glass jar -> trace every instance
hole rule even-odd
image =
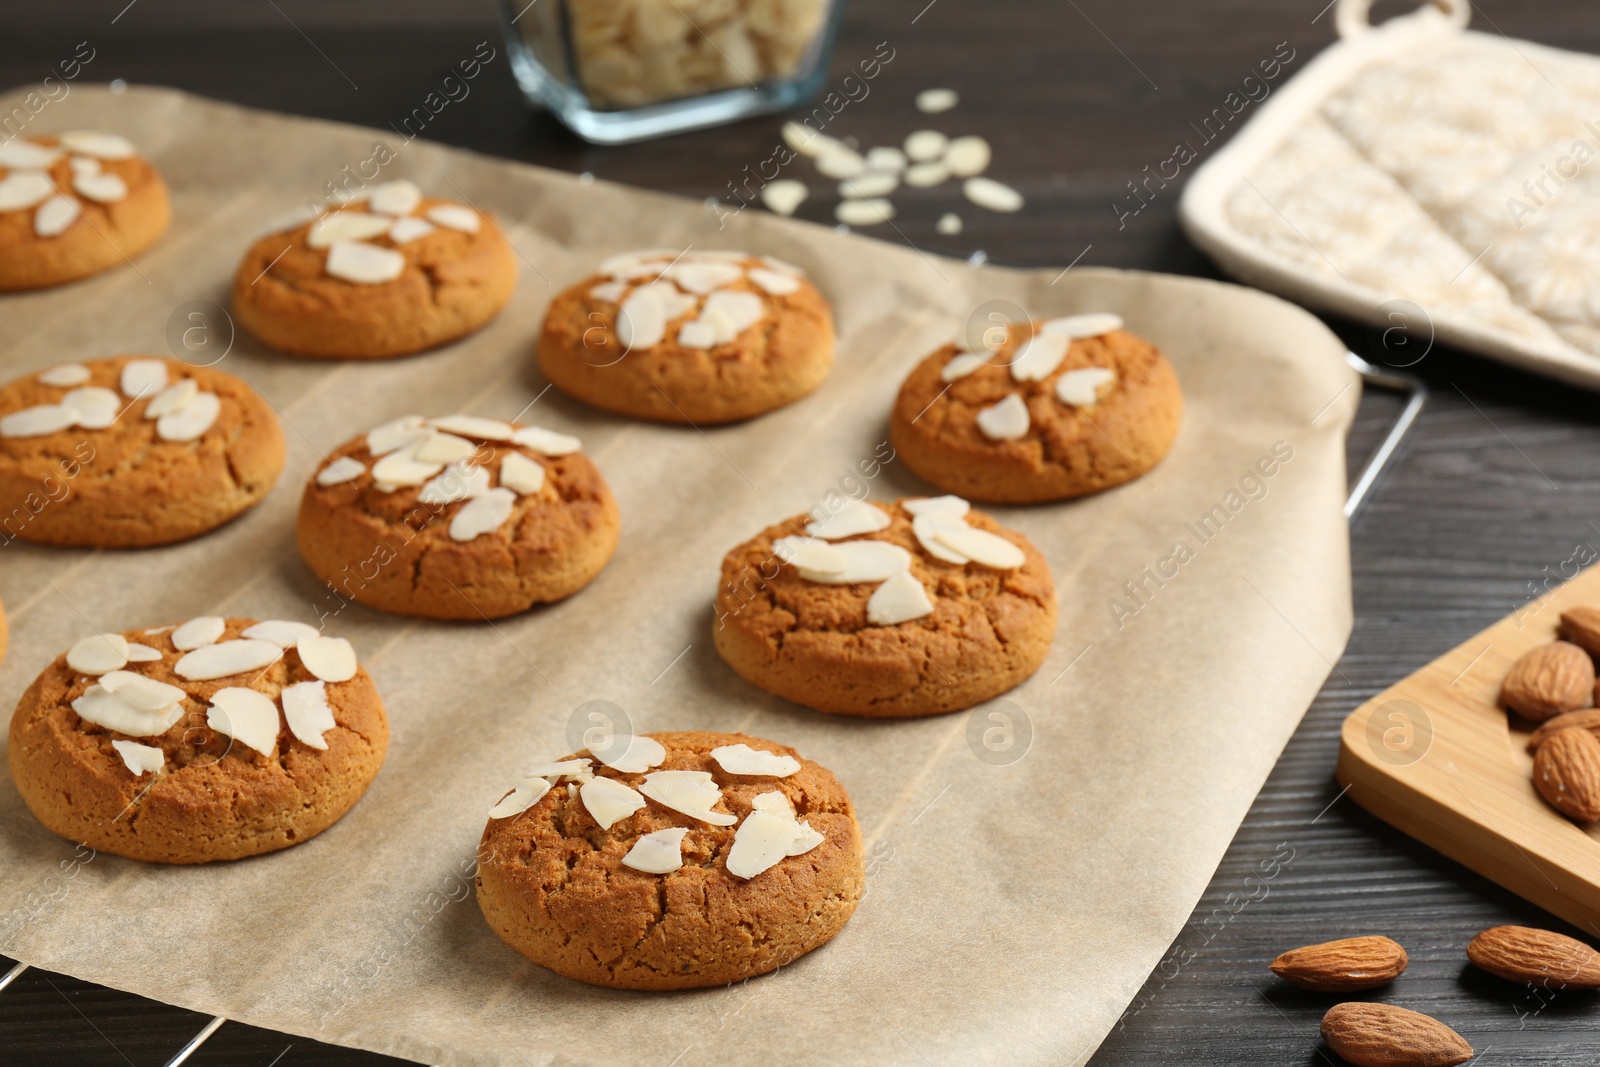
[[[825,77],[841,0],[500,0],[513,73],[525,94],[587,140],[607,144],[623,143],[724,123],[793,106],[816,92]]]

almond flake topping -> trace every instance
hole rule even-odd
[[[99,160],[80,156],[69,157],[69,166],[74,176],[89,176],[102,173],[102,165]]]
[[[128,642],[128,662],[153,662],[163,659],[162,653],[158,649],[144,644]]]
[[[1123,322],[1121,317],[1113,313],[1088,313],[1047,320],[1042,327],[1042,332],[1064,334],[1074,339],[1096,337],[1122,328]]]
[[[948,513],[963,517],[970,511],[970,503],[964,499],[953,495],[944,495],[936,497],[916,498],[903,501],[901,505],[907,512],[915,516],[932,513]]]
[[[480,229],[481,221],[479,214],[471,208],[454,204],[437,205],[426,213],[427,219],[443,227],[467,233],[476,233]]]
[[[1071,344],[1071,338],[1063,334],[1040,332],[1030,338],[1018,349],[1011,364],[1011,376],[1017,382],[1042,381],[1055,371],[1065,357]]]
[[[398,487],[420,485],[437,475],[443,470],[443,464],[418,462],[413,455],[409,446],[405,449],[385,455],[372,466],[372,475],[379,486],[389,492]]]
[[[710,754],[724,772],[731,774],[784,777],[797,773],[801,768],[801,763],[792,756],[754,749],[744,743],[713,748]]]
[[[215,422],[220,412],[220,399],[215,393],[199,392],[179,410],[163,415],[157,421],[157,435],[163,440],[173,442],[187,442],[201,437]]]
[[[883,530],[891,524],[891,517],[880,508],[861,500],[848,499],[833,514],[819,520],[815,519],[807,524],[805,531],[808,535],[828,540],[835,540]]]
[[[736,831],[733,844],[726,855],[726,867],[729,874],[742,879],[749,879],[769,869],[788,856],[801,854],[813,848],[824,839],[807,825],[767,810],[756,809],[749,813]]]
[[[135,148],[129,140],[119,135],[90,131],[70,131],[60,135],[59,140],[60,146],[68,151],[107,160],[118,160],[130,158],[135,155]]]
[[[347,210],[342,210],[325,215],[313,224],[306,237],[306,243],[310,248],[319,249],[329,248],[336,242],[359,242],[384,234],[395,220],[386,215]]]
[[[185,699],[187,693],[182,689],[127,670],[114,670],[101,675],[98,684],[105,691],[116,694],[121,699],[141,712],[164,712]]]
[[[488,811],[488,819],[501,819],[517,815],[528,809],[550,791],[551,784],[543,778],[534,777],[524,782]]]
[[[801,290],[801,282],[793,275],[765,268],[752,268],[748,273],[750,280],[770,295],[778,296],[789,295]]]
[[[994,569],[1007,570],[1021,567],[1026,559],[1024,552],[1013,543],[995,534],[974,528],[941,528],[933,535],[942,544],[967,557],[974,562]]]
[[[898,572],[910,568],[911,554],[898,545],[876,540],[844,541],[830,547],[847,557],[844,571],[832,572],[815,571],[800,567],[801,577],[811,581],[827,584],[846,584],[880,582]]]
[[[368,200],[368,206],[372,211],[393,216],[408,216],[420,205],[423,198],[420,188],[413,182],[404,179],[382,183],[374,188]]]
[[[793,804],[783,792],[774,790],[756,796],[751,803],[752,809],[762,811],[788,818],[792,820],[796,818],[796,812]]]
[[[251,639],[235,639],[201,647],[189,652],[177,661],[173,669],[179,676],[191,681],[203,681],[232,676],[263,669],[277,662],[283,655],[283,649],[273,642]]]
[[[125,199],[128,194],[128,188],[124,180],[118,175],[109,173],[79,173],[74,176],[72,184],[75,191],[87,199],[101,203],[114,203]]]
[[[641,836],[620,861],[625,865],[648,874],[665,875],[682,867],[681,843],[689,829],[682,827],[672,827]]]
[[[485,468],[457,461],[447,466],[441,474],[425,484],[416,498],[421,504],[442,505],[472,498],[487,492],[490,487],[490,474]]]
[[[641,773],[659,765],[666,760],[666,751],[658,741],[647,736],[616,734],[606,749],[606,754],[593,753],[598,761],[622,773]]]
[[[346,483],[353,480],[367,471],[366,466],[351,456],[342,456],[334,459],[317,474],[316,479],[317,484],[324,487]]]
[[[139,708],[120,695],[112,692],[97,684],[89,686],[83,694],[72,702],[73,711],[84,721],[109,730],[135,737],[156,736],[164,733],[183,716],[183,708],[180,702],[156,711],[150,711]]]
[[[163,768],[165,759],[163,749],[135,742],[117,739],[110,742],[128,770],[137,778],[146,773],[157,773]]]
[[[1099,388],[1115,381],[1115,372],[1107,368],[1092,367],[1072,370],[1062,375],[1055,383],[1056,396],[1063,402],[1076,407],[1086,408],[1095,406],[1099,401]]]
[[[48,200],[55,192],[55,187],[49,176],[44,171],[18,170],[9,174],[4,180],[0,180],[0,211],[8,212],[25,210]]]
[[[225,631],[226,623],[222,617],[197,617],[179,625],[171,632],[170,639],[177,650],[188,651],[205,646],[215,644],[222,636]]]
[[[156,359],[134,359],[124,364],[121,370],[119,383],[122,394],[130,399],[152,398],[166,386],[168,379],[167,365],[164,361]]]
[[[448,433],[436,432],[418,444],[413,453],[415,459],[422,462],[447,464],[468,459],[476,452],[477,447],[471,440]]]
[[[370,430],[366,436],[366,446],[371,455],[376,458],[418,442],[429,435],[423,416],[407,415],[383,424]]]
[[[283,648],[287,648],[295,645],[304,638],[320,636],[320,631],[315,627],[298,621],[282,620],[264,620],[253,625],[243,631],[241,637],[269,641]]]
[[[783,562],[794,566],[802,571],[836,574],[842,573],[849,567],[849,556],[834,546],[818,538],[789,536],[779,539],[773,543],[774,554]]]
[[[435,232],[435,226],[424,219],[407,217],[395,220],[388,230],[387,235],[390,241],[397,245],[405,245]]]
[[[971,561],[969,557],[948,547],[938,540],[937,534],[942,530],[969,528],[962,514],[943,511],[933,511],[914,515],[913,532],[923,549],[936,558],[946,562],[963,565]]]
[[[515,429],[511,424],[501,420],[469,415],[455,414],[429,420],[429,424],[436,429],[470,438],[493,441],[504,441],[513,439]]]
[[[514,443],[530,448],[546,456],[558,457],[578,452],[581,448],[581,442],[577,437],[552,431],[538,427],[527,426],[518,428],[514,431],[512,439]]]
[[[60,158],[60,151],[29,141],[18,139],[0,145],[0,166],[9,169],[37,169],[48,168]]]
[[[644,796],[622,783],[608,777],[594,777],[580,788],[579,794],[585,807],[603,830],[608,830],[616,823],[646,806],[647,802]]]
[[[738,820],[735,816],[712,810],[714,806],[723,797],[709,772],[681,770],[654,771],[646,776],[639,791],[649,798],[671,809],[713,825],[732,825]]]
[[[156,418],[180,411],[199,394],[198,384],[195,380],[186,378],[162,389],[151,398],[144,412],[145,419]]]
[[[327,750],[328,746],[323,735],[337,725],[326,695],[326,683],[319,680],[298,683],[285,687],[280,694],[285,719],[292,735],[302,743],[314,749]]]
[[[889,576],[870,596],[866,608],[867,622],[876,625],[894,625],[926,616],[934,612],[934,605],[921,583],[907,569]]]
[[[76,425],[86,429],[104,429],[113,425],[121,412],[122,402],[120,396],[114,391],[106,388],[89,386],[72,389],[62,397],[61,404],[77,413]]]
[[[61,387],[70,387],[82,385],[90,379],[91,373],[86,365],[76,362],[64,362],[41,372],[36,376],[38,381],[43,384]]]
[[[64,404],[32,406],[0,418],[0,436],[15,438],[47,435],[70,428],[78,422],[78,411]]]
[[[405,256],[394,250],[348,240],[339,240],[330,245],[325,264],[325,272],[331,276],[357,284],[382,284],[392,281],[403,273],[406,263]]]
[[[37,210],[34,217],[34,229],[37,236],[44,237],[51,237],[59,235],[71,226],[81,214],[81,208],[75,200],[61,195],[56,195],[45,201]]]
[[[545,480],[545,470],[543,465],[519,452],[508,452],[502,460],[499,475],[499,484],[508,488],[520,495],[528,495],[539,492]]]
[[[732,284],[744,276],[744,269],[736,263],[684,258],[663,273],[685,291],[700,295],[706,295]]]
[[[279,710],[272,700],[256,690],[242,687],[229,687],[218,690],[211,698],[211,705],[207,712],[207,726],[233,739],[268,757],[274,752],[279,732]]]
[[[1030,426],[1030,418],[1028,409],[1020,394],[1012,393],[1000,402],[980,410],[976,419],[978,427],[983,434],[993,440],[1010,441],[1018,440],[1026,435]]]
[[[317,678],[325,682],[344,682],[354,677],[358,669],[357,657],[351,643],[345,639],[319,635],[303,636],[296,643],[295,647],[303,665]]]
[[[952,382],[970,375],[985,365],[987,361],[981,356],[971,353],[962,353],[955,356],[947,362],[941,370],[941,379],[946,382]]]
[[[457,542],[468,542],[483,534],[497,530],[512,516],[517,495],[507,488],[494,487],[469,500],[454,516],[449,527],[449,536]]]
[[[546,778],[554,784],[563,779],[587,780],[594,777],[591,759],[583,757],[542,764],[527,772],[527,778]]]
[[[95,676],[123,668],[128,661],[128,643],[120,634],[103,633],[81,639],[73,645],[66,655],[66,664],[74,670],[85,675]]]

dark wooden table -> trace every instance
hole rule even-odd
[[[1332,777],[1339,723],[1360,702],[1526,601],[1530,586],[1584,545],[1600,548],[1600,398],[1438,347],[1417,368],[1434,395],[1405,453],[1353,529],[1356,626],[1349,647],[1278,764],[1183,933],[1095,1058],[1101,1064],[1332,1064],[1316,1037],[1325,1001],[1278,983],[1264,967],[1278,950],[1316,940],[1381,931],[1401,939],[1412,954],[1403,1002],[1456,1025],[1491,1065],[1600,1063],[1600,996],[1566,992],[1549,1003],[1467,967],[1463,947],[1475,932],[1494,923],[1564,924],[1375,820],[1341,797]],[[834,64],[839,75],[886,40],[896,58],[832,127],[867,144],[895,143],[917,124],[911,98],[927,86],[957,87],[963,104],[935,123],[950,131],[983,133],[996,149],[991,174],[1021,188],[1029,206],[1016,216],[984,214],[949,197],[902,204],[902,237],[926,248],[1023,264],[1087,263],[1216,276],[1215,268],[1183,238],[1175,220],[1175,187],[1120,226],[1111,204],[1284,41],[1296,51],[1291,73],[1333,38],[1325,0],[878,0],[848,8]],[[384,127],[403,119],[482,40],[500,52],[463,101],[446,107],[425,129],[426,137],[488,153],[700,198],[718,196],[747,163],[770,153],[778,123],[770,118],[637,147],[587,147],[524,104],[512,81],[488,4],[429,4],[421,0],[264,0],[221,5],[202,0],[144,0],[52,6],[4,0],[0,22],[0,86],[34,82],[85,39],[97,50],[86,78],[165,84],[254,106]],[[19,1064],[162,1064],[205,1024],[205,1017],[54,974],[30,971],[0,996],[0,1061]],[[1600,53],[1600,13],[1590,0],[1482,0],[1479,29]],[[229,1022],[189,1062],[249,1065],[380,1062],[378,1058]],[[1377,393],[1365,399],[1349,451],[1354,465],[1380,436],[1397,403]],[[1294,857],[1263,895],[1244,883],[1261,860],[1287,848]],[[937,237],[933,221],[952,208],[968,220],[960,237]],[[1332,323],[1358,353],[1378,357],[1364,329]],[[829,219],[831,197],[805,207],[802,217]]]

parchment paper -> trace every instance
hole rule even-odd
[[[37,132],[86,127],[125,132],[157,163],[176,194],[172,232],[134,267],[54,291],[0,297],[0,370],[6,379],[67,359],[165,350],[169,315],[191,299],[225,302],[232,271],[250,239],[385,143],[397,156],[381,171],[495,212],[522,258],[513,305],[477,337],[438,352],[393,362],[333,364],[274,355],[242,335],[220,367],[252,382],[283,415],[290,452],[283,480],[258,510],[191,544],[140,552],[57,551],[16,542],[0,547],[0,588],[14,627],[0,692],[10,702],[52,658],[82,635],[224,613],[314,621],[339,607],[298,560],[291,533],[300,490],[320,454],[371,425],[406,412],[517,416],[578,435],[615,490],[625,525],[617,556],[593,585],[567,602],[490,625],[424,623],[346,606],[327,625],[353,641],[387,702],[394,734],[386,765],[367,796],[328,833],[277,855],[199,868],[162,868],[89,853],[42,830],[7,780],[0,784],[0,951],[29,963],[231,1019],[438,1064],[842,1063],[1067,1064],[1087,1059],[1182,927],[1269,769],[1343,647],[1351,623],[1342,441],[1360,393],[1336,339],[1309,315],[1271,297],[1223,284],[1125,272],[981,269],[751,211],[719,222],[699,205],[348,127],[249,111],[159,89],[77,89],[34,119]],[[1146,479],[1075,504],[994,511],[1037,543],[1055,570],[1063,617],[1048,663],[1005,703],[921,721],[871,722],[819,715],[743,684],[713,652],[711,607],[721,554],[766,524],[864,482],[878,500],[929,491],[897,461],[864,478],[861,463],[883,455],[890,406],[904,372],[990,298],[1010,298],[1039,315],[1114,309],[1171,356],[1187,396],[1182,431],[1170,458]],[[791,744],[834,770],[857,801],[869,858],[869,893],[837,940],[777,973],[726,989],[667,995],[604,991],[560,979],[526,962],[491,934],[471,897],[472,860],[487,808],[531,761],[562,755],[572,709],[593,698],[615,701],[639,729],[738,729]],[[682,245],[749,248],[803,265],[836,306],[839,364],[814,396],[760,419],[704,432],[615,419],[546,390],[530,356],[547,300],[612,251]],[[1012,748],[994,752],[982,744],[997,709],[1013,720]]]

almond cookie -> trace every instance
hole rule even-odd
[[[38,820],[54,833],[104,852],[151,862],[190,864],[243,857],[290,847],[323,831],[353,806],[376,776],[387,750],[388,726],[382,700],[348,642],[298,622],[200,616],[177,626],[86,636],[48,667],[24,694],[10,723],[9,766],[18,791]]]
[[[54,286],[123,265],[152,246],[166,230],[171,216],[168,192],[160,175],[123,136],[89,131],[74,131],[55,136],[13,140],[0,145],[0,290],[24,290]]]
[[[266,344],[289,353],[317,357],[370,359],[394,357],[430,349],[473,333],[494,317],[509,300],[518,275],[514,253],[492,218],[458,202],[424,197],[415,184],[401,180],[378,185],[368,194],[314,220],[258,240],[246,254],[235,277],[233,303],[239,322]]]
[[[843,929],[865,888],[862,842],[852,803],[833,773],[784,746],[740,734],[685,732],[612,736],[606,751],[588,750],[535,768],[493,807],[478,850],[477,899],[490,927],[519,953],[567,978],[611,988],[666,990],[723,985],[779,968],[826,942]]]
[[[559,389],[594,406],[628,416],[680,424],[724,423],[753,417],[796,400],[818,386],[833,365],[834,342],[832,313],[825,299],[797,267],[769,258],[728,251],[660,251],[621,254],[600,264],[599,273],[558,295],[547,313],[538,348],[539,367]]]
[[[1122,328],[1122,320],[1113,314],[1085,314],[1011,327],[994,351],[968,352],[950,344],[924,359],[904,381],[890,419],[891,442],[908,465],[926,480],[949,492],[998,503],[1037,503],[1081,496],[1129,481],[1154,467],[1166,455],[1178,431],[1182,402],[1176,375],[1159,349]]]
[[[299,548],[308,565],[337,595],[384,611],[443,619],[495,618],[564,598],[588,584],[609,561],[619,537],[619,516],[611,492],[597,468],[582,454],[576,437],[472,415],[438,417],[402,416],[342,445],[306,485],[297,522]]]
[[[1058,613],[1052,577],[1044,558],[1029,541],[953,496],[874,504],[851,499],[834,508],[822,506],[767,529],[729,553],[723,561],[714,628],[716,649],[738,674],[764,690],[819,711],[875,717],[910,717],[963,710],[1014,688],[1040,667],[1053,638]]]
[[[0,529],[5,537],[59,545],[117,547],[157,546],[194,537],[227,522],[257,504],[274,485],[284,462],[284,440],[271,406],[245,383],[225,373],[171,359],[132,356],[60,364],[0,387]]]

